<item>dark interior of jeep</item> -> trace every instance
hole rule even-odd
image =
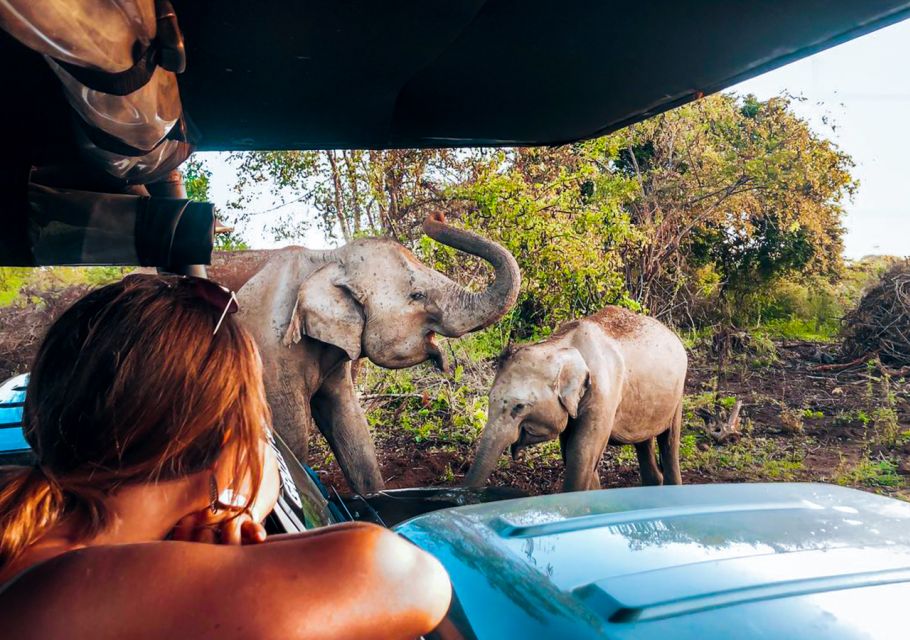
[[[128,70],[102,74],[33,50],[0,29],[0,60],[9,90],[0,104],[0,117],[7,126],[0,163],[0,201],[6,226],[0,242],[0,265],[137,264],[179,271],[209,262],[216,223],[211,205],[187,202],[171,173],[193,150],[310,149],[555,145],[601,135],[904,18],[910,11],[910,3],[895,0],[683,3],[661,0],[643,3],[561,2],[477,0],[456,3],[370,2],[195,2],[157,2],[159,33]],[[88,89],[122,94],[147,82],[156,67],[176,74],[182,111],[166,136],[150,149],[122,140],[69,103],[60,79],[74,80]],[[167,160],[141,171],[139,159],[163,155],[167,143]],[[112,170],[116,163],[133,167],[132,173]]]

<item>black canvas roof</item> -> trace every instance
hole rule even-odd
[[[908,16],[910,2],[891,0],[652,0],[619,2],[603,0],[473,0],[451,1],[387,0],[303,1],[173,0],[187,44],[188,69],[180,80],[185,107],[201,133],[200,149],[351,148],[550,144],[597,136]]]
[[[328,2],[308,0],[173,0],[187,47],[187,68],[179,81],[184,107],[200,133],[200,150],[358,148],[542,144],[561,143],[599,135],[909,16],[910,0],[646,0],[620,2],[613,0],[341,0]],[[19,155],[12,150],[53,148],[55,157],[70,148],[70,117],[57,82],[41,58],[0,32],[0,70],[9,89],[0,102],[8,154]]]
[[[375,148],[494,145],[499,146],[558,144],[604,134],[812,53],[910,16],[910,0],[638,0],[545,0],[259,0],[173,0],[186,47],[187,70],[178,78],[184,111],[199,132],[195,140],[200,150]],[[5,125],[0,162],[0,213],[6,229],[0,240],[0,264],[16,265],[131,261],[167,267],[206,261],[212,245],[213,207],[172,198],[167,184],[149,178],[149,205],[135,188],[134,217],[107,218],[119,193],[132,187],[93,165],[89,136],[65,101],[60,83],[43,58],[0,30],[0,72],[5,88],[0,104],[0,121]],[[123,232],[124,255],[111,253],[108,223]]]

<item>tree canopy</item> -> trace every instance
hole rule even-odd
[[[501,149],[281,152],[257,152],[232,155],[237,175],[234,215],[240,225],[249,224],[250,185],[269,184],[277,197],[290,193],[302,206],[270,230],[276,239],[296,239],[313,224],[338,242],[373,234],[393,236],[439,267],[479,285],[487,275],[484,266],[420,236],[420,222],[428,213],[441,209],[448,217],[505,245],[517,258],[525,279],[518,306],[507,320],[518,338],[545,332],[561,321],[591,313],[611,302],[645,310],[674,322],[735,321],[748,311],[749,301],[784,277],[835,277],[842,268],[843,204],[857,186],[850,173],[852,159],[793,113],[791,96],[766,100],[720,93],[601,138],[560,147]]]

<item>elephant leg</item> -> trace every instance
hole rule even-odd
[[[359,403],[351,375],[351,362],[346,362],[328,376],[312,400],[313,416],[317,426],[328,442],[351,489],[356,492],[367,494],[382,490],[384,486],[372,437],[369,431],[367,420]]]
[[[567,450],[570,432],[568,429],[560,433],[559,438],[562,457],[565,466],[568,471]],[[596,464],[595,467],[586,486],[581,489],[593,490],[597,490],[601,488],[600,480]]]
[[[663,484],[663,477],[657,463],[655,452],[654,438],[650,438],[643,442],[634,444],[639,464],[641,480],[642,486],[655,486]]]
[[[681,399],[677,406],[671,427],[657,436],[657,440],[660,454],[660,463],[666,484],[678,485],[682,483],[679,461],[679,450],[682,422],[682,404]]]
[[[590,480],[588,488],[590,490],[598,490],[602,488],[600,480],[599,473],[597,467],[595,467]]]
[[[273,427],[281,436],[291,450],[300,461],[306,462],[308,458],[308,437],[311,432],[313,422],[310,404],[310,398],[303,390],[302,385],[298,382],[299,378],[288,375],[277,376],[274,372],[269,372],[270,376],[266,380],[267,399],[271,410]]]
[[[565,431],[566,437],[563,443],[563,455],[566,466],[564,485],[564,491],[578,491],[600,487],[599,478],[597,474],[597,467],[609,440],[615,413],[615,407],[606,416],[600,415],[603,419],[599,421],[595,418],[596,411],[589,411],[579,416]]]

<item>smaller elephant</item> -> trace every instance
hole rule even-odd
[[[681,484],[678,455],[684,382],[687,370],[687,354],[679,338],[672,331],[653,318],[611,306],[594,315],[567,323],[545,341],[509,350],[503,355],[489,395],[489,418],[478,445],[476,457],[465,479],[466,486],[479,487],[485,484],[505,448],[509,446],[514,459],[522,448],[559,437],[565,469],[564,491],[600,489],[597,467],[607,444],[635,444],[643,485]],[[660,468],[655,458],[654,437],[660,449]]]

